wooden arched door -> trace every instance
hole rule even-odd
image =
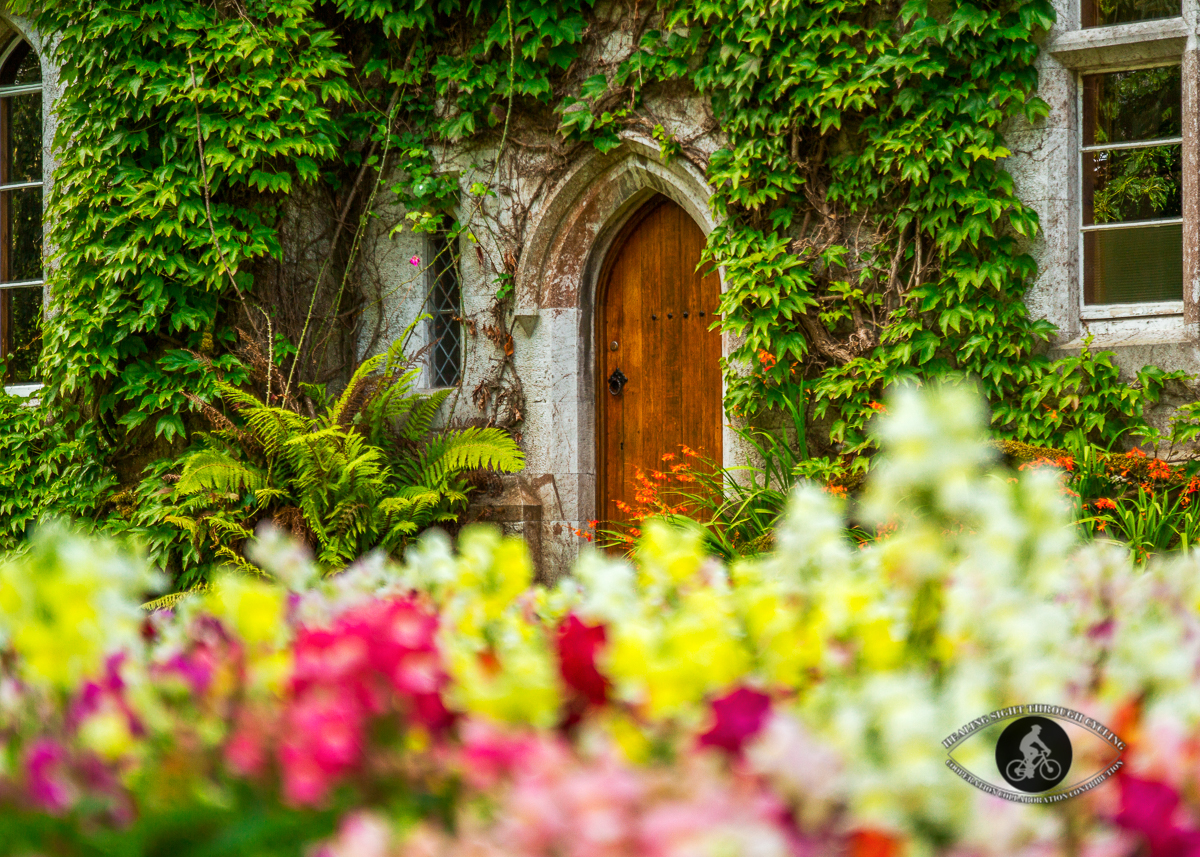
[[[663,453],[679,455],[682,444],[719,463],[722,457],[721,430],[723,423],[720,332],[708,329],[716,318],[720,291],[719,274],[697,271],[706,238],[697,224],[681,207],[660,194],[646,203],[620,232],[603,266],[599,285],[597,320],[598,510],[601,521],[614,522],[629,520],[618,504],[635,505],[637,471],[664,470]]]

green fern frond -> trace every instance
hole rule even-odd
[[[289,498],[290,492],[281,488],[267,486],[259,489],[255,493],[255,501],[259,508],[265,508],[270,502]]]
[[[404,438],[412,442],[420,440],[430,429],[433,420],[442,404],[452,391],[447,389],[435,392],[413,406],[401,429],[401,433]]]
[[[236,539],[249,539],[253,537],[253,532],[238,522],[220,515],[215,515],[206,519],[211,531],[217,533],[228,536],[232,536]],[[219,547],[218,552],[224,549]]]
[[[450,478],[467,471],[485,467],[502,472],[516,472],[524,467],[524,455],[510,435],[502,429],[474,427],[447,433],[431,441],[420,457],[419,471],[408,470],[415,478],[413,482],[431,487],[437,486],[446,489]]]
[[[185,457],[182,462],[182,473],[175,487],[176,495],[188,496],[207,491],[213,491],[222,494],[232,493],[237,494],[259,490],[267,486],[266,475],[259,470],[236,460],[226,453],[209,449],[202,449]]]
[[[359,387],[367,377],[383,368],[386,364],[388,359],[388,353],[383,353],[364,360],[355,371],[346,387],[338,398],[333,407],[328,413],[327,424],[332,425],[340,424],[343,415],[357,392]]]
[[[262,445],[268,456],[278,455],[280,449],[288,440],[310,429],[311,421],[302,415],[280,408],[260,405],[243,413],[247,426]]]
[[[417,521],[438,505],[443,495],[439,492],[420,489],[416,489],[408,496],[395,496],[384,499],[378,505],[378,510],[385,520],[391,522],[401,520]]]
[[[264,406],[263,402],[253,395],[226,381],[219,380],[214,383],[221,398],[237,410],[251,409]]]
[[[270,577],[267,573],[247,560],[238,552],[227,546],[222,546],[217,548],[216,555],[224,560],[235,570],[240,571],[253,576],[266,578]]]
[[[171,593],[145,603],[140,606],[142,610],[151,613],[159,610],[171,608],[190,596],[203,594],[211,589],[208,583],[200,583],[188,590]]]
[[[172,515],[168,514],[163,516],[162,520],[188,532],[194,539],[197,535],[198,531],[198,525],[195,519],[189,517]]]

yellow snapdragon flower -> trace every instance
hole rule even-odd
[[[7,641],[17,653],[19,671],[29,683],[65,690],[74,689],[82,679],[101,673],[106,657],[121,651],[134,652],[142,645],[140,630],[144,617],[139,606],[145,595],[159,586],[159,578],[140,559],[121,552],[111,541],[80,539],[59,525],[40,528],[31,539],[29,551],[0,564],[0,643]]]

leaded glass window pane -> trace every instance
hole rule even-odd
[[[430,323],[430,350],[431,387],[457,386],[461,378],[461,356],[462,346],[461,323],[461,287],[458,272],[458,258],[444,232],[431,236],[432,257],[429,268],[431,283],[428,311],[432,317]]]

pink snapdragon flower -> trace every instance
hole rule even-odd
[[[71,808],[79,792],[69,775],[67,750],[59,743],[49,738],[42,737],[34,740],[26,750],[24,763],[26,779],[26,794],[36,807],[52,814],[60,814]]]
[[[296,636],[290,699],[283,717],[283,739],[278,752],[287,800],[300,806],[321,803],[338,780],[355,770],[362,762],[369,719],[393,712],[437,735],[453,720],[440,695],[448,680],[436,648],[437,617],[410,598],[372,599],[344,611],[328,628],[301,628]],[[257,769],[253,732],[234,733],[240,744],[232,746],[234,763],[247,770]]]
[[[771,709],[771,699],[767,694],[745,687],[741,687],[712,702],[713,723],[709,730],[699,736],[699,743],[703,746],[716,746],[735,754],[740,753],[746,742],[757,734],[766,722]]]
[[[633,766],[609,746],[583,755],[560,737],[549,734],[508,732],[484,723],[462,722],[464,762],[490,760],[494,775],[468,781],[469,787],[488,797],[493,809],[481,815],[471,813],[474,802],[464,802],[453,836],[424,824],[408,835],[398,853],[402,857],[473,857],[520,854],[526,857],[691,857],[698,854],[751,854],[771,857],[815,853],[790,823],[784,803],[764,789],[761,777],[731,772],[709,753],[684,755],[672,768]]]

